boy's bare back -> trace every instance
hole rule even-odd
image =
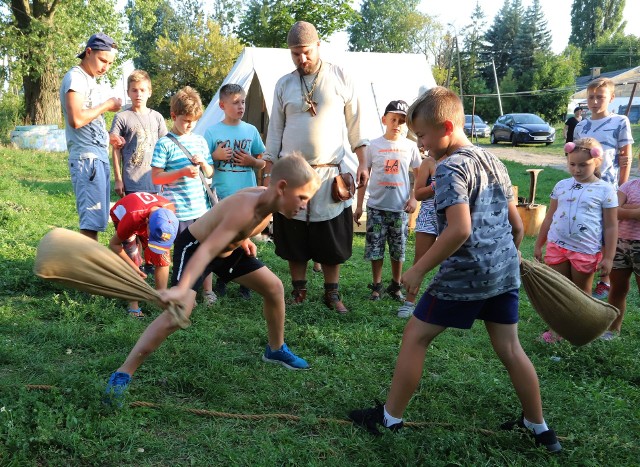
[[[215,237],[229,239],[228,244],[217,256],[222,257],[228,256],[231,252],[239,246],[241,242],[260,233],[267,227],[272,214],[263,195],[268,190],[264,187],[255,187],[242,190],[218,203],[215,207],[206,212],[198,221],[189,227],[191,234],[203,245],[209,237]]]

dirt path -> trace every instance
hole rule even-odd
[[[542,154],[529,152],[526,147],[521,147],[517,148],[493,145],[486,148],[500,159],[512,161],[527,165],[537,165],[542,167],[547,166],[562,170],[567,170],[565,157],[563,155],[559,156],[550,154]]]

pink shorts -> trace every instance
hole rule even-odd
[[[546,246],[546,252],[544,258],[544,262],[548,265],[556,265],[568,261],[572,264],[570,265],[579,272],[588,274],[594,273],[602,258],[602,253],[600,252],[594,255],[572,251],[564,248],[552,242],[548,242]]]

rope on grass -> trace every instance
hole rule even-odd
[[[157,409],[170,408],[200,416],[219,418],[243,420],[264,420],[273,419],[297,422],[302,422],[306,419],[300,416],[283,413],[257,414],[248,414],[232,413],[185,407],[171,406],[165,406],[155,403],[143,401],[133,401],[128,405],[133,408],[140,407]],[[454,429],[455,425],[450,423],[442,422],[404,422],[404,427],[418,429],[429,427],[439,427],[449,429]],[[347,425],[352,425],[352,421],[345,419],[329,418],[319,417],[314,419],[317,423]],[[29,390],[52,390],[57,388],[55,386],[47,385],[42,385],[28,384],[24,386]],[[467,431],[477,432],[486,435],[495,435],[496,431],[478,428],[471,428],[467,427]]]

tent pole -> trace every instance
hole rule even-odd
[[[374,103],[377,111],[379,108],[378,106],[377,99],[373,82],[370,82],[372,93],[374,99]],[[379,118],[379,122],[381,129],[382,133],[386,132],[385,131],[384,127],[382,124],[381,118]]]

